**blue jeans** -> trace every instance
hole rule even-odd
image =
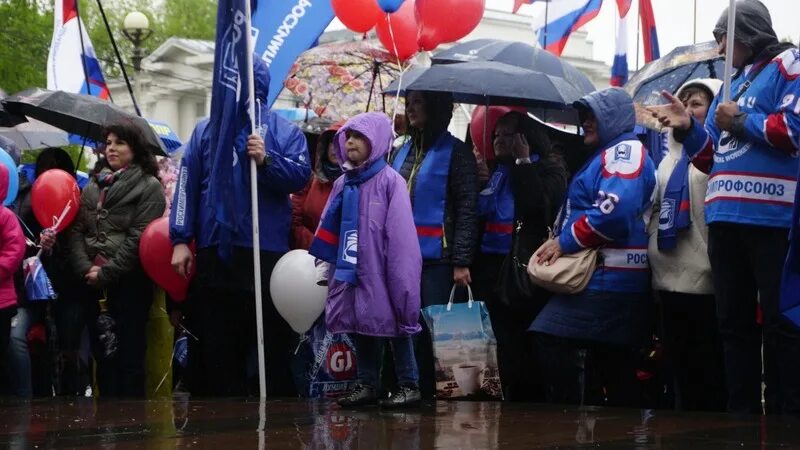
[[[417,388],[419,380],[419,375],[414,352],[413,339],[409,336],[403,337],[387,338],[354,334],[357,357],[357,371],[359,382],[376,388],[380,388],[380,370],[385,343],[388,341],[392,349],[396,374],[399,386]]]
[[[27,335],[33,324],[35,315],[34,311],[26,307],[18,307],[16,316],[11,320],[10,339],[10,343],[8,351],[9,364],[11,368],[11,372],[13,391],[16,396],[27,398],[31,398],[33,394],[31,361],[27,339]]]

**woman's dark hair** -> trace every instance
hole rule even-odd
[[[42,150],[37,156],[35,164],[35,172],[36,178],[44,172],[50,169],[60,169],[72,175],[75,175],[75,166],[69,154],[59,147],[50,147]]]
[[[420,130],[412,126],[406,113],[407,130],[418,145],[421,139],[423,146],[427,147],[434,144],[433,140],[440,134],[445,131],[452,120],[454,105],[452,94],[444,92],[416,91],[422,95],[425,103],[426,123],[424,129]],[[407,91],[407,97],[414,91]]]
[[[517,123],[515,132],[520,133],[525,137],[529,146],[531,153],[535,153],[539,155],[543,158],[550,155],[553,150],[550,138],[544,126],[520,112],[512,111],[501,117],[501,119],[508,117],[517,117]]]
[[[133,157],[132,164],[138,165],[144,173],[158,178],[159,169],[155,158],[153,154],[150,150],[146,142],[143,134],[140,128],[131,122],[118,122],[105,127],[103,133],[104,140],[110,134],[114,134],[120,139],[128,143],[133,153]],[[105,159],[103,163],[107,164]]]

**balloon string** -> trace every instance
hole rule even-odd
[[[397,91],[394,98],[392,121],[392,131],[394,139],[398,136],[394,124],[396,123],[396,119],[399,102],[400,93],[402,89],[403,76],[409,65],[404,67],[399,56],[395,38],[393,31],[393,27],[391,18],[391,14],[387,13],[387,20],[389,27],[389,32],[392,43],[394,54],[397,58],[397,63],[400,70],[400,75],[399,75]]]
[[[303,343],[309,341],[309,337],[305,332],[301,337],[300,335],[299,341],[296,348],[293,355],[297,355]]]

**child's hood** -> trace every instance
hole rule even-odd
[[[373,112],[369,112],[360,114],[347,121],[337,133],[334,139],[334,143],[340,164],[345,170],[344,163],[348,161],[347,157],[345,144],[347,139],[346,134],[348,130],[353,130],[362,134],[369,140],[371,148],[370,156],[364,166],[367,166],[378,159],[385,158],[390,151],[393,139],[392,125],[390,119],[385,113]]]

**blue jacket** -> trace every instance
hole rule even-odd
[[[600,247],[600,262],[586,290],[603,292],[648,293],[650,286],[647,256],[648,238],[647,228],[656,181],[655,167],[644,146],[631,132],[635,121],[633,106],[629,96],[620,90],[612,89],[591,94],[580,100],[584,105],[592,109],[598,119],[598,130],[601,144],[599,150],[573,178],[565,205],[559,217],[559,242],[564,253],[574,253],[583,248]]]
[[[650,285],[647,253],[648,239],[647,228],[656,181],[655,167],[645,148],[632,133],[635,120],[633,102],[626,92],[618,87],[588,94],[580,100],[580,104],[591,109],[598,121],[599,149],[573,178],[557,224],[558,239],[564,254],[573,253],[587,247],[600,247],[599,263],[586,290],[576,295],[557,295],[551,298],[531,325],[531,330],[556,336],[629,345],[639,342],[646,333],[648,298]]]
[[[270,80],[265,67],[256,63],[255,72],[257,105],[256,122],[266,126],[265,143],[268,161],[258,169],[260,247],[262,251],[287,252],[291,220],[291,207],[288,194],[301,190],[306,184],[311,172],[306,140],[300,128],[267,109],[267,88]],[[209,143],[209,120],[205,119],[198,124],[184,150],[170,217],[170,238],[173,244],[187,243],[195,239],[198,250],[219,244],[219,229],[209,197],[209,183],[213,158]],[[244,128],[235,141],[234,175],[235,196],[231,199],[241,213],[237,218],[237,229],[233,237],[233,246],[252,248],[252,231],[250,207],[250,182],[249,163],[245,147],[248,130]]]
[[[747,114],[742,122],[735,126],[733,134],[715,127],[715,115],[720,95],[712,103],[704,125],[694,121],[683,147],[699,169],[710,174],[705,202],[706,223],[720,222],[790,228],[798,169],[797,154],[800,144],[800,50],[793,48],[785,51],[771,60],[749,66],[731,83],[733,96],[738,93],[748,78],[753,78],[751,84],[738,99],[739,110]],[[760,66],[764,68],[754,77],[751,77]]]

